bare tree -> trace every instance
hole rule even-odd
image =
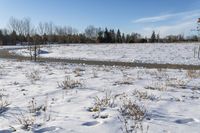
[[[30,18],[23,18],[25,19],[21,20],[22,27],[21,25],[22,29],[22,31],[23,35],[27,38],[27,44],[29,47],[30,54],[31,60],[33,59],[32,50],[32,44],[30,43],[30,39],[31,33],[33,36],[34,32],[33,30],[35,29],[32,27],[31,26],[31,22]]]
[[[46,34],[45,33],[45,26],[41,21],[38,25],[37,29],[39,34],[42,35]]]
[[[95,28],[95,27],[91,25],[92,26],[88,26],[85,30],[85,33],[86,37],[90,38],[91,39],[96,39],[98,35],[98,28]]]
[[[55,31],[56,35],[57,35],[61,36],[66,34],[64,27],[59,26],[55,26]]]
[[[40,22],[38,25],[37,30],[39,34],[42,38],[41,40],[43,44],[45,41],[44,37],[45,35],[45,27],[44,23]]]
[[[17,19],[13,17],[11,17],[9,21],[9,22],[8,26],[11,32],[15,31],[20,37],[20,41],[22,44],[22,37],[21,37],[23,34],[23,25],[22,20]]]
[[[32,32],[31,36],[33,40],[33,47],[31,47],[31,50],[33,51],[30,52],[32,57],[34,57],[34,61],[36,62],[38,57],[39,57],[40,51],[40,44],[42,40],[42,35],[41,37],[38,33],[37,35],[37,28],[33,28],[31,34]]]
[[[198,26],[197,27],[198,37],[198,41],[200,41],[200,18],[198,18],[197,24]]]
[[[51,43],[52,41],[52,37],[54,30],[54,24],[52,22],[46,23],[48,22],[44,23],[44,26],[45,32],[48,36],[48,43]]]
[[[16,31],[17,34],[22,34],[21,26],[20,22],[21,21],[13,17],[12,16],[9,20],[9,22],[8,26],[11,31]]]
[[[29,36],[31,31],[31,22],[30,18],[24,18],[21,23],[22,23],[22,30],[24,34],[25,37]]]
[[[19,35],[27,37],[28,36],[30,36],[31,28],[31,22],[30,18],[26,18],[19,20],[21,19],[17,19],[13,17],[11,17],[9,21],[9,25],[8,26],[12,33],[12,31],[14,31]]]

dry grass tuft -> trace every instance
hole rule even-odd
[[[33,83],[40,80],[41,79],[40,72],[37,70],[32,70],[31,72],[27,72],[26,75],[26,76],[31,82],[32,83]]]
[[[21,114],[17,116],[17,122],[23,127],[21,128],[27,131],[30,131],[33,126],[34,126],[35,122],[35,118],[32,116],[26,116],[22,113],[19,113]]]
[[[192,79],[199,78],[200,76],[200,71],[194,70],[187,70],[186,75],[188,77]]]
[[[82,87],[82,83],[81,85],[80,81],[74,80],[69,77],[68,76],[65,80],[60,83],[58,83],[58,87],[64,89],[62,90],[66,90],[73,89],[78,87]]]
[[[147,86],[146,85],[145,89],[152,90],[164,91],[168,90],[167,89],[166,83],[158,82],[154,83],[153,85]]]
[[[144,119],[145,119],[147,115],[147,110],[144,108],[145,107],[140,105],[135,102],[134,102],[127,98],[126,97],[123,101],[123,103],[119,110],[120,114],[119,119],[122,123],[123,125],[121,128],[121,130],[125,133],[135,133],[140,132],[144,133],[145,131],[146,130],[146,133],[148,132],[149,127],[147,126],[148,127],[145,130],[142,123]]]
[[[0,92],[0,114],[4,112],[8,109],[8,107],[10,104],[8,100],[8,95],[6,95],[4,94],[5,90],[3,89],[1,89]]]
[[[139,101],[144,100],[151,100],[152,101],[157,100],[160,98],[155,96],[156,95],[150,94],[150,96],[147,92],[143,92],[136,90],[131,94],[134,96],[137,98],[138,98]]]
[[[84,74],[82,73],[86,70],[80,68],[76,68],[74,71],[75,75],[75,77],[80,77]]]

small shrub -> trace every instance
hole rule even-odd
[[[8,109],[8,107],[10,104],[6,99],[0,98],[0,114],[4,112]]]
[[[146,85],[145,89],[154,90],[162,91],[166,91],[167,89],[166,83],[159,82],[153,83],[153,85],[147,86]]]
[[[187,87],[187,83],[188,85],[189,80],[184,80],[175,78],[175,79],[168,80],[166,83],[168,87],[169,86],[177,88],[186,89]]]
[[[199,78],[200,76],[200,72],[195,70],[188,70],[187,69],[186,76],[192,79]]]
[[[107,95],[107,94],[106,92],[106,96],[101,98],[100,99],[97,95],[94,99],[94,105],[91,109],[91,111],[96,112],[104,110],[105,108],[109,106],[111,98],[111,97]]]
[[[144,107],[139,105],[135,102],[133,102],[130,100],[125,102],[124,102],[121,108],[120,107],[120,112],[122,116],[125,116],[133,120],[137,121],[141,121],[146,117],[147,111]]]
[[[35,116],[42,115],[40,114],[44,113],[44,122],[49,121],[50,120],[50,116],[51,115],[47,116],[48,109],[47,111],[48,107],[48,95],[47,97],[44,104],[38,105],[35,99],[36,98],[32,98],[32,99],[29,103],[28,105],[28,109],[29,113],[34,115]]]
[[[8,102],[8,96],[3,93],[3,92],[6,90],[2,89],[0,91],[0,114],[4,112],[9,108],[7,107],[11,104]]]
[[[135,102],[133,102],[129,99],[125,98],[122,105],[119,110],[120,116],[118,118],[122,124],[121,130],[125,133],[135,133],[139,132],[139,131],[143,133],[145,131],[142,123],[145,118],[147,115],[147,111],[144,107],[139,105]],[[147,126],[146,132],[148,132],[149,127]]]
[[[32,116],[26,116],[22,113],[20,113],[20,114],[17,118],[17,122],[23,127],[21,128],[28,131],[34,126],[35,122],[35,118]]]
[[[134,79],[129,77],[125,77],[121,80],[123,81],[117,81],[113,84],[116,85],[132,85],[134,80]]]
[[[92,74],[93,74],[93,78],[98,78],[97,70],[93,69]]]
[[[66,90],[73,89],[79,87],[83,86],[82,85],[79,81],[73,80],[69,77],[68,76],[65,80],[60,83],[58,83],[58,87],[63,89]]]
[[[28,104],[28,108],[27,106],[28,111],[26,112],[27,114],[25,115],[21,112],[16,118],[17,122],[23,127],[21,128],[28,131],[32,129],[31,128],[40,126],[43,124],[38,124],[38,121],[36,121],[38,117],[42,115],[43,117],[43,122],[45,123],[46,121],[50,121],[51,117],[51,115],[52,114],[48,113],[48,94],[45,101],[45,103],[39,106],[37,103],[35,98],[32,98],[30,102]]]
[[[142,70],[138,70],[137,73],[137,79],[140,79],[141,81],[143,74],[144,76],[144,72]]]
[[[105,117],[100,115],[102,111],[107,110],[105,109],[109,107],[112,108],[116,106],[115,104],[115,100],[121,95],[111,95],[111,92],[106,92],[105,96],[101,97],[96,96],[94,99],[94,103],[93,106],[88,109],[90,112],[97,112],[97,116],[96,114],[95,118],[102,118]]]
[[[42,109],[43,111],[44,106],[43,108],[43,105],[39,106],[38,104],[37,106],[37,103],[35,99],[36,98],[32,98],[32,99],[29,103],[27,108],[28,108],[29,113],[33,113],[33,114],[37,115],[37,113],[39,113]]]
[[[4,71],[4,66],[2,65],[0,65],[0,77],[3,76],[7,75],[6,74],[5,69]]]
[[[75,75],[75,77],[80,77],[84,74],[81,72],[86,71],[80,68],[76,68],[74,71]]]
[[[41,79],[40,72],[38,70],[34,70],[28,73],[26,73],[26,77],[33,83]]]
[[[153,100],[151,101],[155,100],[159,99],[159,98],[152,94],[150,95],[146,92],[141,92],[137,90],[136,90],[131,94],[134,96],[140,100],[138,101],[145,100]]]

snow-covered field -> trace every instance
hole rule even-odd
[[[20,133],[29,131],[22,129],[23,125],[27,125],[31,132],[42,133],[42,132],[61,133],[121,133],[123,129],[129,128],[134,126],[143,125],[135,128],[139,131],[148,130],[149,133],[198,133],[200,130],[200,90],[199,86],[200,80],[200,71],[172,70],[113,67],[90,66],[66,64],[19,62],[12,60],[8,61],[0,58],[0,106],[1,110],[0,117],[0,133],[6,133],[15,130]],[[110,45],[105,48],[100,45],[98,50],[94,49],[98,46],[81,45],[76,46],[56,47],[56,50],[49,48],[53,52],[47,56],[55,56],[68,57],[78,55],[77,52],[80,52],[80,58],[85,54],[85,57],[98,58],[94,51],[100,54],[101,60],[105,57],[118,59],[121,55],[116,53],[117,51],[126,55],[134,55],[134,51],[138,51],[137,58],[140,50],[141,53],[152,53],[158,46],[154,44],[152,49],[149,45],[143,45],[136,49],[136,45],[121,45]],[[192,58],[192,49],[195,45],[176,45],[180,49],[174,50],[171,45],[160,45],[161,51],[156,53],[161,53],[166,50],[172,52],[184,50],[186,53],[181,56]],[[5,107],[1,107],[2,101],[6,101],[10,104]],[[126,120],[129,123],[124,126]],[[138,122],[133,125],[133,121]],[[102,51],[105,51],[104,55]]]
[[[199,47],[200,44],[196,43],[185,43],[181,44],[100,44],[96,45],[92,44],[80,44],[58,45],[53,45],[50,47],[45,47],[41,50],[43,50],[49,53],[41,54],[41,57],[65,58],[81,59],[98,60],[124,61],[129,62],[138,62],[153,63],[157,63],[166,64],[164,63],[173,64],[187,64],[200,65],[200,61],[197,56]],[[16,50],[11,52],[22,55],[29,56],[29,51],[25,50]],[[196,53],[194,56],[194,50],[195,49]]]

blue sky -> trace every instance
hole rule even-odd
[[[170,34],[193,34],[191,30],[196,27],[196,20],[200,15],[200,4],[199,0],[0,0],[0,28],[5,27],[9,20],[11,16],[18,18],[30,17],[33,24],[37,24],[41,21],[43,22],[47,21],[51,21],[58,25],[66,25],[71,26],[77,28],[80,32],[89,25],[93,25],[99,27],[120,28],[122,31],[127,33],[136,32],[146,35],[151,34],[152,30],[156,30],[158,32],[163,36]]]

